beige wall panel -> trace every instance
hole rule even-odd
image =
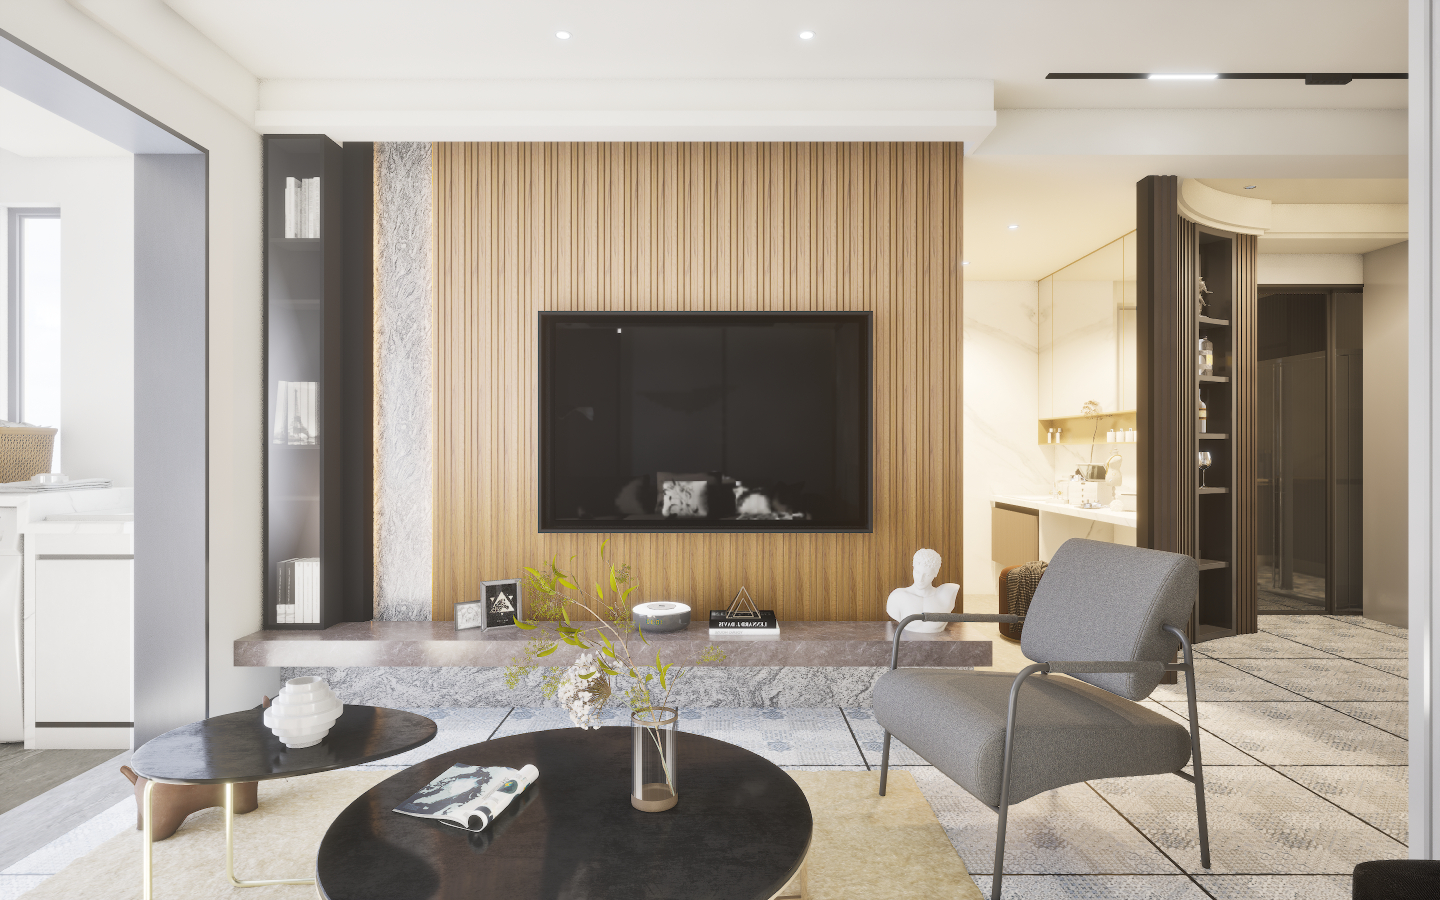
[[[673,598],[689,602],[701,616],[746,585],[759,604],[790,620],[881,620],[888,591],[910,582],[911,555],[923,546],[944,556],[943,580],[962,583],[961,498],[962,397],[961,144],[561,144],[438,144],[434,145],[435,341],[434,619],[451,619],[454,602],[477,597],[479,581],[511,577],[549,557],[593,559],[603,535],[537,533],[536,312],[543,310],[870,310],[874,312],[874,532],[869,534],[616,534],[609,541],[615,557],[634,566],[642,585],[631,600]]]
[[[993,506],[991,512],[992,560],[1002,568],[1022,564],[1039,559],[1039,516]]]

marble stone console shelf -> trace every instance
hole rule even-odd
[[[259,631],[234,642],[234,663],[238,666],[286,667],[504,667],[530,634],[516,628],[456,631],[452,622],[403,622],[373,621],[340,624],[321,631]],[[681,666],[697,663],[705,647],[715,642],[728,656],[720,665],[738,667],[888,667],[894,631],[892,622],[782,622],[779,640],[711,640],[706,623],[695,622],[684,632],[649,635],[650,640],[664,648],[665,662]],[[934,634],[904,634],[901,665],[932,667],[988,667],[992,665],[992,641],[963,639],[953,623],[948,631]],[[562,644],[545,662],[556,666],[572,663],[578,649]]]

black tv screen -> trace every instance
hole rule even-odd
[[[539,503],[541,532],[784,531],[871,531],[872,338],[870,313],[544,313],[539,313],[540,460]]]

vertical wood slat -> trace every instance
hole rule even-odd
[[[1257,487],[1258,327],[1258,241],[1255,235],[1240,234],[1235,236],[1236,284],[1231,319],[1234,358],[1232,395],[1234,399],[1232,438],[1233,467],[1234,553],[1233,557],[1236,634],[1254,634],[1258,628],[1256,553],[1257,543]]]
[[[617,534],[610,537],[612,556],[632,564],[642,581],[634,600],[670,597],[687,601],[702,615],[745,584],[760,603],[788,620],[882,620],[889,590],[909,583],[910,556],[922,546],[945,557],[944,580],[962,583],[962,387],[961,144],[571,144],[438,144],[434,145],[435,391],[434,619],[452,619],[454,602],[478,596],[479,581],[510,577],[555,555],[588,563],[603,536],[537,533],[536,312],[543,310],[872,310],[874,314],[874,532],[869,534]]]

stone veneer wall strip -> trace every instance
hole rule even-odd
[[[431,618],[432,524],[432,449],[431,148],[430,143],[388,142],[375,144],[375,508],[375,619],[394,621],[417,621]]]

